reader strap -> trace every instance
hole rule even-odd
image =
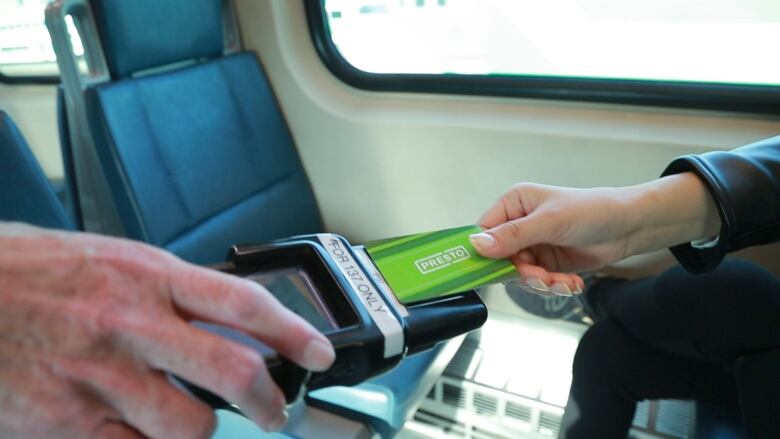
[[[384,357],[388,358],[402,354],[404,350],[404,340],[403,327],[391,310],[383,295],[379,293],[368,276],[353,257],[350,251],[338,236],[331,234],[317,234],[318,240],[337,263],[339,269],[359,296],[361,302],[384,337]]]

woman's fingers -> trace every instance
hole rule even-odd
[[[548,295],[559,295],[568,296],[581,293],[584,289],[584,283],[582,279],[579,275],[572,273],[565,273],[551,272],[540,266],[531,264],[525,262],[519,257],[513,257],[512,260],[521,276],[521,284],[528,290],[537,294]]]
[[[523,183],[515,185],[501,196],[481,217],[478,224],[485,229],[490,229],[511,220],[517,219],[530,213],[534,206],[529,205],[528,199],[537,197],[528,197],[539,189],[538,185]]]
[[[177,270],[172,270],[170,283],[172,299],[178,307],[198,319],[223,325],[243,331],[257,338],[287,358],[310,370],[321,371],[329,368],[335,358],[335,353],[328,339],[303,319],[285,307],[262,286],[254,282],[234,276],[181,263]]]
[[[471,241],[476,250],[484,256],[492,258],[504,258],[512,256],[524,249],[539,243],[545,242],[550,233],[549,229],[554,226],[541,215],[530,215],[503,223],[477,234],[471,235]]]
[[[552,233],[551,229],[556,227],[544,213],[535,208],[544,203],[548,194],[537,185],[527,184],[518,184],[506,193],[483,214],[478,223],[485,231],[471,236],[471,241],[476,250],[484,256],[492,258],[504,258],[509,257],[535,244],[547,242]]]
[[[505,194],[488,208],[488,209],[481,217],[477,223],[484,229],[489,229],[513,219],[520,217],[524,213],[518,208],[518,204],[512,200],[511,191]]]
[[[550,291],[558,295],[568,296],[581,293],[583,290],[581,278],[578,275],[570,273],[550,273]]]

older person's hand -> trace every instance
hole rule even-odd
[[[690,172],[666,177],[644,184],[630,187],[578,189],[529,184],[516,184],[487,210],[479,222],[485,231],[471,236],[472,242],[477,250],[486,257],[511,258],[523,278],[525,288],[531,292],[566,295],[583,291],[583,279],[574,272],[599,268],[629,256],[715,235],[720,228],[720,220],[713,200],[698,177]]]
[[[233,327],[255,337],[305,368],[324,371],[334,361],[334,352],[328,340],[313,327],[280,304],[267,290],[253,282],[189,264],[163,251],[139,243],[81,233],[54,232],[18,224],[0,224],[0,437],[39,438],[140,438],[203,438],[212,434],[216,420],[210,408],[173,385],[164,372],[170,372],[240,405],[245,414],[266,429],[279,429],[287,419],[283,395],[270,378],[260,355],[251,349],[199,329],[187,323],[195,319]]]

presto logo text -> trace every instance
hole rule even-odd
[[[444,268],[453,264],[467,260],[470,256],[467,250],[461,245],[444,251],[416,260],[415,265],[421,274],[427,274],[440,269]]]

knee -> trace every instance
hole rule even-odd
[[[742,294],[762,294],[771,293],[776,296],[780,285],[780,280],[761,266],[745,260],[729,258],[725,260],[711,272],[700,275],[691,275],[680,267],[676,267],[661,275],[655,289],[673,294],[683,291],[688,292],[697,290],[702,291],[725,291],[738,292]]]
[[[709,358],[729,361],[745,352],[777,347],[780,340],[780,282],[774,275],[757,265],[743,260],[730,259],[725,261],[714,272],[697,276],[677,271],[663,275],[655,287],[655,304],[666,320],[677,323],[682,334],[695,345],[697,351]]]
[[[671,317],[672,322],[678,317],[686,319],[695,316],[700,316],[705,320],[717,320],[730,318],[737,311],[761,308],[774,311],[780,309],[780,281],[774,275],[758,265],[740,259],[728,259],[710,273],[699,275],[691,275],[679,267],[668,271],[659,277],[654,287],[654,304],[660,312]]]
[[[575,381],[590,385],[602,385],[608,381],[614,380],[621,368],[619,363],[622,356],[622,347],[626,342],[624,333],[611,321],[607,320],[598,323],[587,330],[580,341],[574,357],[572,371]]]

